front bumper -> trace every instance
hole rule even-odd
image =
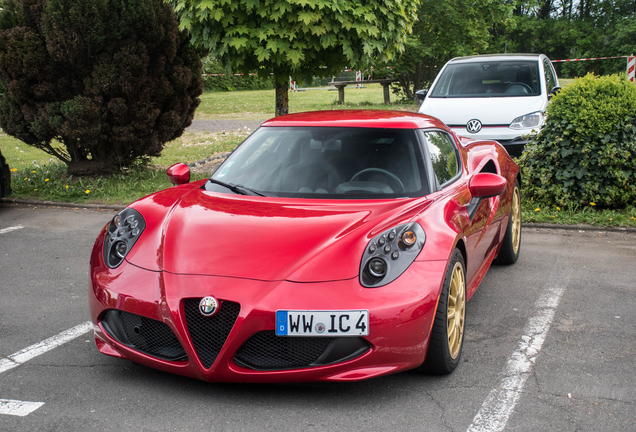
[[[526,144],[527,144],[531,141],[518,136],[517,138],[510,140],[503,140],[501,139],[497,140],[507,151],[510,156],[515,158],[520,157],[524,149]]]
[[[531,141],[528,138],[537,134],[539,132],[535,129],[522,129],[518,130],[512,129],[506,126],[483,126],[481,130],[477,133],[471,133],[467,131],[465,127],[452,126],[451,130],[458,135],[477,140],[492,140],[497,141],[505,147],[511,157],[519,157],[523,151],[526,144]]]
[[[140,364],[177,374],[209,381],[268,382],[346,381],[364,379],[418,367],[424,360],[446,263],[441,261],[416,262],[394,282],[382,288],[363,288],[357,279],[317,283],[272,282],[212,276],[184,275],[148,271],[125,262],[115,270],[107,268],[97,253],[92,255],[89,300],[97,347],[104,354],[128,359]],[[244,360],[250,356],[238,355],[252,337],[274,331],[276,309],[311,310],[335,310],[368,309],[370,333],[363,340],[340,341],[317,361],[305,366],[264,370]],[[211,294],[222,301],[221,312],[225,302],[238,305],[235,317],[221,338],[220,347],[211,360],[202,353],[188,319],[188,303]],[[106,318],[114,314],[123,314],[142,329],[151,320],[158,329],[163,324],[174,335],[176,351],[159,351],[143,342],[124,340],[111,328],[114,324]],[[204,331],[202,341],[217,329],[213,326]]]

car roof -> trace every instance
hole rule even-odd
[[[447,63],[469,62],[473,61],[504,60],[538,60],[541,56],[546,57],[542,54],[518,53],[507,53],[505,54],[498,54],[476,55],[472,56],[458,57],[452,59]]]
[[[376,110],[330,110],[324,111],[303,112],[276,117],[263,123],[262,127],[297,127],[301,126],[310,127],[340,127],[373,128],[410,129],[432,128],[447,129],[445,125],[436,118],[422,114],[402,111]]]

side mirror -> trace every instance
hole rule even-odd
[[[184,184],[189,183],[190,179],[190,173],[189,169],[187,165],[183,163],[177,163],[170,166],[167,170],[167,175],[171,183],[176,186]]]
[[[428,89],[422,89],[424,90],[419,90],[415,92],[417,99],[422,102],[425,99],[428,92]]]
[[[551,99],[551,97],[557,94],[561,90],[561,86],[556,86],[552,88],[549,95],[548,94],[548,99]]]
[[[506,188],[507,180],[503,177],[499,175],[491,173],[478,173],[473,176],[469,182],[469,191],[474,198],[487,198],[497,196],[503,193]]]

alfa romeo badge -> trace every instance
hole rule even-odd
[[[202,315],[209,317],[214,315],[218,312],[219,308],[219,303],[216,298],[211,296],[207,296],[202,298],[199,304],[199,310]]]

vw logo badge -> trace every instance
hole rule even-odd
[[[477,133],[481,130],[482,126],[481,122],[480,121],[476,119],[472,119],[467,122],[466,127],[467,131],[471,133]]]
[[[207,296],[202,299],[199,304],[199,310],[201,314],[207,317],[213,316],[218,312],[219,308],[219,303],[215,298],[211,296]]]

